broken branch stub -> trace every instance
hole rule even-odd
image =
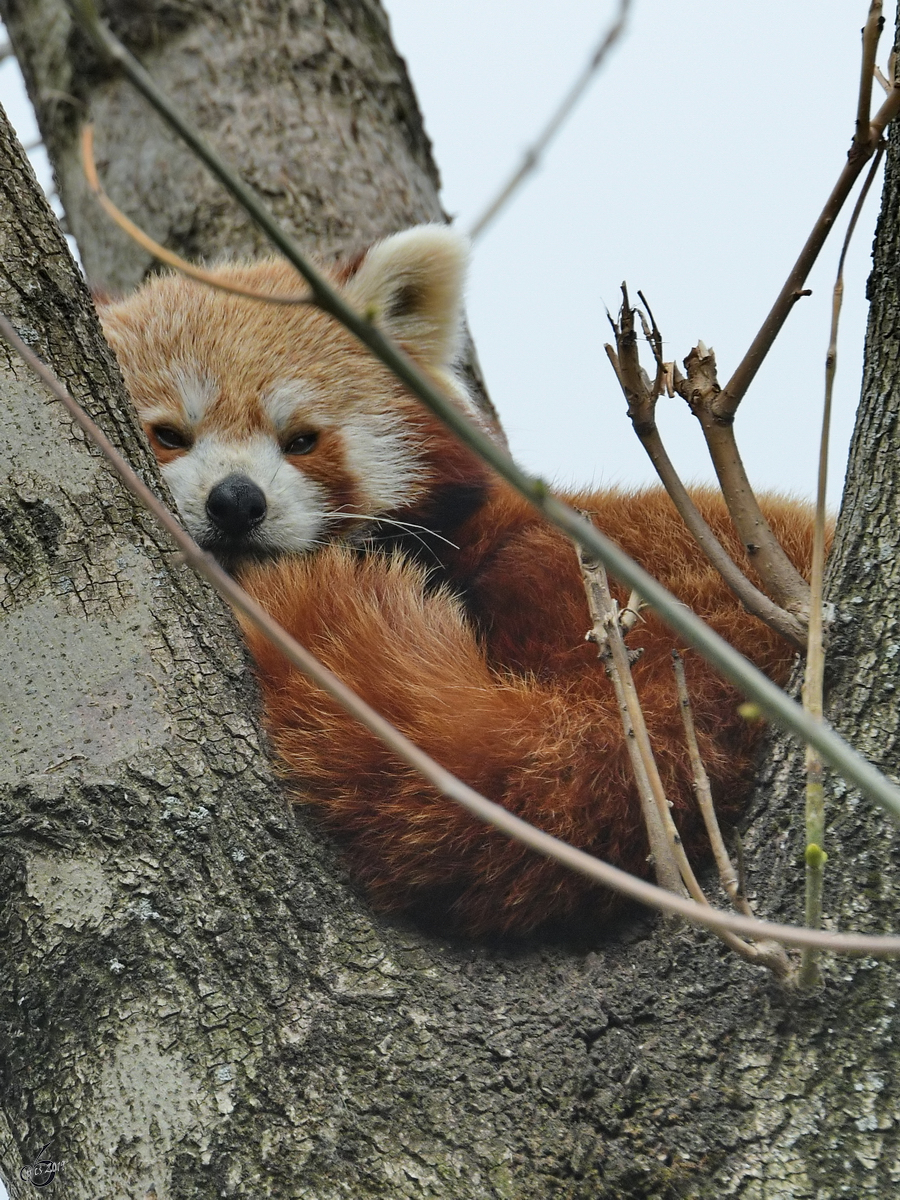
[[[722,390],[718,382],[715,354],[700,341],[683,361],[687,375],[675,374],[675,387],[699,422],[733,523],[764,586],[774,601],[790,614],[799,617],[804,627],[809,615],[809,585],[791,561],[776,538],[760,508],[750,484],[736,442],[732,415],[724,417],[717,414],[717,402]]]

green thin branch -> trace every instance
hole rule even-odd
[[[836,371],[838,329],[843,297],[843,278],[846,255],[862,209],[883,157],[884,147],[880,146],[859,194],[850,219],[840,254],[833,294],[830,335],[825,368],[825,386],[819,455],[813,549],[810,584],[810,610],[807,655],[803,692],[803,706],[812,718],[821,723],[824,715],[824,589],[827,474],[833,390]],[[825,791],[824,766],[821,756],[813,746],[808,745],[806,751],[806,791],[805,814],[806,839],[805,862],[805,923],[810,928],[821,927],[825,864],[828,856],[825,850]],[[813,987],[819,982],[818,953],[809,947],[803,952],[799,976],[800,986]],[[880,5],[873,4],[871,9],[880,15]]]

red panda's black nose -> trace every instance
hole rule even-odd
[[[234,472],[211,489],[206,501],[206,510],[210,520],[221,532],[232,538],[240,537],[248,533],[260,523],[266,515],[267,507],[266,497],[261,488],[246,476]]]

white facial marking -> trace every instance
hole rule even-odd
[[[403,421],[394,413],[356,413],[342,430],[346,466],[353,477],[359,480],[366,504],[372,513],[386,512],[412,502],[425,475],[414,448],[404,435]]]
[[[347,470],[356,481],[364,511],[369,514],[385,512],[411,502],[424,475],[413,448],[404,434],[404,421],[398,414],[390,412],[368,412],[356,404],[339,424]],[[277,430],[283,430],[307,418],[319,430],[335,425],[335,406],[303,380],[280,380],[260,401]]]
[[[280,446],[272,437],[257,435],[236,442],[223,440],[213,435],[204,435],[199,438],[191,450],[161,468],[182,517],[192,535],[202,544],[214,540],[218,532],[209,519],[206,510],[206,500],[212,488],[231,474],[241,474],[253,481],[266,495],[267,516],[247,542],[247,549],[281,553],[302,553],[320,544],[326,529],[328,505],[326,490],[285,461]]]
[[[171,424],[180,420],[182,414],[170,405],[160,405],[150,406],[139,406],[138,411],[141,421],[147,424],[156,425]]]
[[[277,431],[282,432],[298,418],[316,418],[318,407],[321,411],[321,402],[315,390],[301,380],[287,380],[277,384],[267,393],[260,398],[262,406]]]
[[[170,371],[175,388],[184,406],[185,415],[192,426],[197,426],[205,414],[209,405],[215,398],[219,389],[216,381],[193,367],[176,363],[171,366]]]

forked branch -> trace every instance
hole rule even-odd
[[[624,642],[618,606],[610,594],[605,569],[576,546],[593,627],[585,637],[594,642],[615,691],[626,743],[639,796],[650,850],[650,856],[658,886],[683,895],[681,863],[676,861],[678,848],[684,858],[668,808],[630,668],[629,654]]]
[[[864,30],[860,94],[857,110],[855,134],[845,163],[830,195],[773,306],[739,365],[716,399],[714,415],[721,420],[732,419],[740,403],[794,305],[803,294],[806,279],[843,205],[867,162],[876,151],[887,126],[900,111],[900,86],[894,81],[882,105],[872,120],[868,119],[875,54],[882,23],[881,0],[873,0]]]
[[[696,516],[690,516],[681,486],[664,453],[652,416],[662,374],[688,403],[700,423],[731,517],[759,576],[778,607],[797,620],[792,630],[778,630],[797,643],[797,628],[805,628],[810,606],[810,589],[776,539],[755,498],[735,440],[733,425],[736,410],[796,301],[806,293],[804,283],[844,202],[867,161],[881,147],[884,129],[900,110],[900,86],[894,81],[875,117],[869,120],[877,46],[883,22],[881,0],[872,0],[863,34],[861,74],[855,132],[848,157],[835,186],[771,310],[740,364],[724,388],[719,386],[714,355],[700,343],[685,359],[686,377],[676,370],[660,372],[660,340],[654,323],[648,337],[657,359],[657,380],[652,386],[637,364],[632,315],[625,301],[618,359],[606,347],[625,393],[635,428],[689,527],[712,561],[708,536],[700,531]],[[716,567],[745,604],[775,628],[770,613],[767,617],[743,596],[725,563],[715,562]],[[643,396],[643,406],[636,405],[635,396]]]
[[[631,668],[631,657],[625,645],[618,607],[611,593],[605,569],[576,546],[593,626],[586,638],[596,643],[617,697],[626,742],[641,802],[657,881],[669,890],[684,894],[685,889],[699,905],[709,905],[708,900],[694,872],[673,819],[656,762]],[[727,862],[712,804],[708,781],[700,756],[682,669],[680,676],[682,709],[695,780],[698,802],[718,860],[722,854]],[[725,944],[747,961],[768,967],[779,979],[786,980],[790,975],[790,964],[782,947],[770,941],[752,944],[728,931],[720,930],[717,934]],[[732,869],[735,890],[728,893],[734,901],[738,882]],[[745,900],[741,911],[753,915]]]
[[[800,649],[805,648],[806,640],[805,623],[796,615],[787,611],[754,586],[729,555],[700,513],[678,474],[664,446],[655,418],[656,403],[663,391],[675,386],[676,374],[662,359],[662,337],[648,306],[651,325],[645,331],[656,361],[656,373],[652,383],[639,362],[635,316],[637,310],[631,307],[626,286],[622,284],[623,302],[618,322],[611,322],[616,340],[616,351],[608,343],[605,348],[626,398],[628,413],[636,433],[685,524],[712,565],[748,611],[754,614]]]

